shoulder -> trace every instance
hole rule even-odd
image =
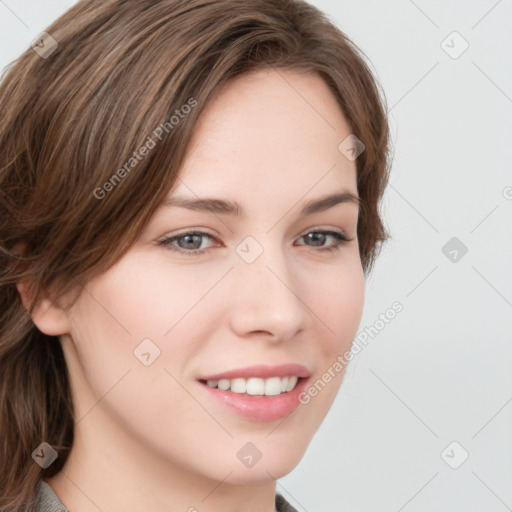
[[[35,512],[69,512],[62,502],[60,500],[48,483],[41,479],[38,484],[36,489],[36,493]]]

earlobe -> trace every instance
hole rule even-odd
[[[42,333],[49,335],[57,336],[69,333],[69,322],[65,310],[52,301],[49,296],[45,293],[35,306],[31,316],[34,323]],[[33,297],[26,282],[18,282],[17,287],[20,294],[22,302],[28,312],[32,301]]]

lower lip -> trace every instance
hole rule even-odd
[[[200,385],[209,395],[216,399],[247,419],[254,421],[266,422],[278,420],[287,416],[297,409],[300,403],[299,398],[300,393],[305,389],[308,379],[302,377],[292,391],[271,396],[261,395],[251,395],[219,390],[218,388],[212,388],[200,382]]]

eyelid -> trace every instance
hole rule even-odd
[[[183,230],[166,235],[159,241],[166,240],[180,237],[181,236],[197,234],[200,235],[207,235],[213,239],[219,241],[218,236],[209,232],[206,228],[183,228]],[[310,233],[319,231],[324,232],[332,231],[333,232],[338,232],[344,235],[348,239],[353,240],[353,238],[348,234],[348,230],[339,227],[321,226],[317,225],[308,228],[301,233],[297,238],[301,238]]]
[[[320,225],[316,225],[311,227],[310,227],[303,231],[301,235],[300,234],[298,238],[302,237],[308,234],[308,233],[320,231],[323,232],[337,232],[342,234],[349,238],[349,231],[344,229],[340,227]]]
[[[218,242],[220,241],[217,235],[212,234],[202,228],[191,228],[167,235],[166,235],[156,242],[160,244],[164,244],[170,241],[176,239],[189,235],[197,235],[201,236],[205,238],[209,238],[213,240]],[[191,250],[186,252],[192,252]]]

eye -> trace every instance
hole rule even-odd
[[[353,240],[347,236],[345,232],[331,231],[327,231],[319,230],[317,231],[312,231],[299,238],[304,239],[308,241],[313,243],[313,245],[309,245],[309,247],[319,247],[319,251],[334,251],[340,249],[344,245]],[[324,244],[330,237],[333,241],[332,243],[326,246]]]
[[[217,240],[213,236],[205,232],[195,230],[179,234],[171,237],[167,237],[161,240],[159,244],[174,252],[190,256],[194,256],[204,254],[207,247],[202,244],[206,238],[212,241]],[[353,239],[349,237],[342,231],[319,230],[312,231],[300,237],[299,240],[303,239],[308,242],[306,246],[316,248],[320,251],[334,251],[339,249]],[[325,245],[329,239],[333,241],[329,244]]]
[[[191,231],[171,237],[166,237],[158,243],[163,246],[167,246],[168,249],[187,255],[197,255],[202,254],[206,251],[202,247],[202,241],[207,238],[211,240],[215,240],[214,237],[205,232],[197,231]]]

